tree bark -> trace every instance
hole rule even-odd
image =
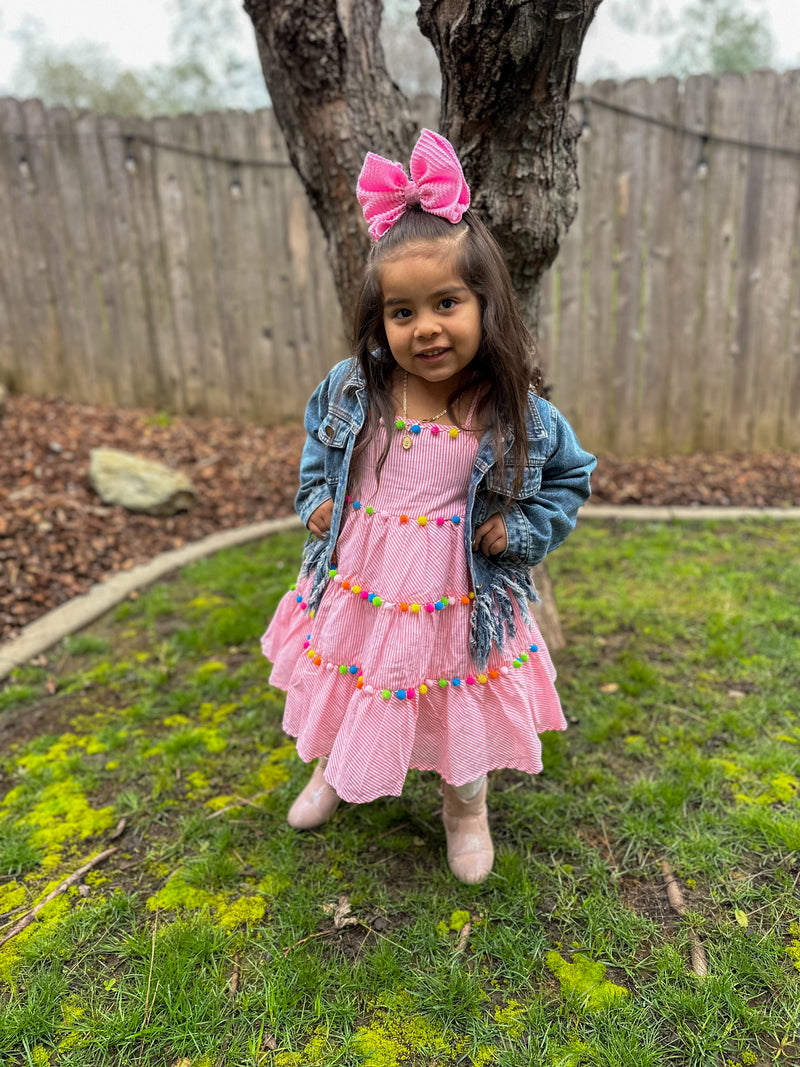
[[[529,326],[537,334],[540,279],[557,255],[559,243],[577,213],[577,161],[575,145],[579,130],[567,111],[583,40],[601,0],[535,0],[421,0],[417,18],[421,30],[431,41],[441,62],[442,84],[440,131],[455,144],[473,195],[473,203],[502,247]]]
[[[356,299],[370,242],[360,207],[355,196],[355,186],[366,152],[372,150],[394,159],[407,160],[415,128],[405,96],[389,77],[379,36],[381,16],[381,0],[268,0],[244,0],[244,7],[254,25],[263,72],[277,118],[286,139],[291,160],[302,181],[327,239],[329,258],[343,311],[346,331],[351,328]]]

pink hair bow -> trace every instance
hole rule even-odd
[[[411,205],[419,203],[424,211],[446,218],[452,223],[458,223],[469,206],[470,196],[460,163],[451,144],[442,136],[424,128],[410,156],[410,180],[400,164],[371,152],[367,154],[357,184],[357,197],[369,226],[369,234],[377,241],[386,233]]]

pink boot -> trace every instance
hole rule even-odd
[[[462,801],[453,787],[442,781],[443,801],[443,819],[447,841],[447,856],[450,869],[456,878],[465,884],[476,884],[484,881],[492,869],[494,856],[493,846],[488,826],[488,815],[486,801],[488,783],[484,782],[476,795],[468,801]]]
[[[315,828],[325,823],[332,815],[340,803],[340,799],[333,788],[324,780],[324,772],[328,761],[328,757],[321,757],[317,763],[310,780],[294,801],[287,815],[287,822],[295,829],[302,830]]]

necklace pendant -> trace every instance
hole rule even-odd
[[[407,451],[411,448],[412,442],[412,438],[410,434],[406,433],[402,439],[402,445],[403,449]]]

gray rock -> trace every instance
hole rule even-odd
[[[139,457],[119,450],[107,448],[97,448],[90,451],[89,479],[94,489],[106,504],[120,505],[129,510],[157,516],[167,516],[190,509],[195,503],[197,494],[192,483],[187,476],[160,463]]]

